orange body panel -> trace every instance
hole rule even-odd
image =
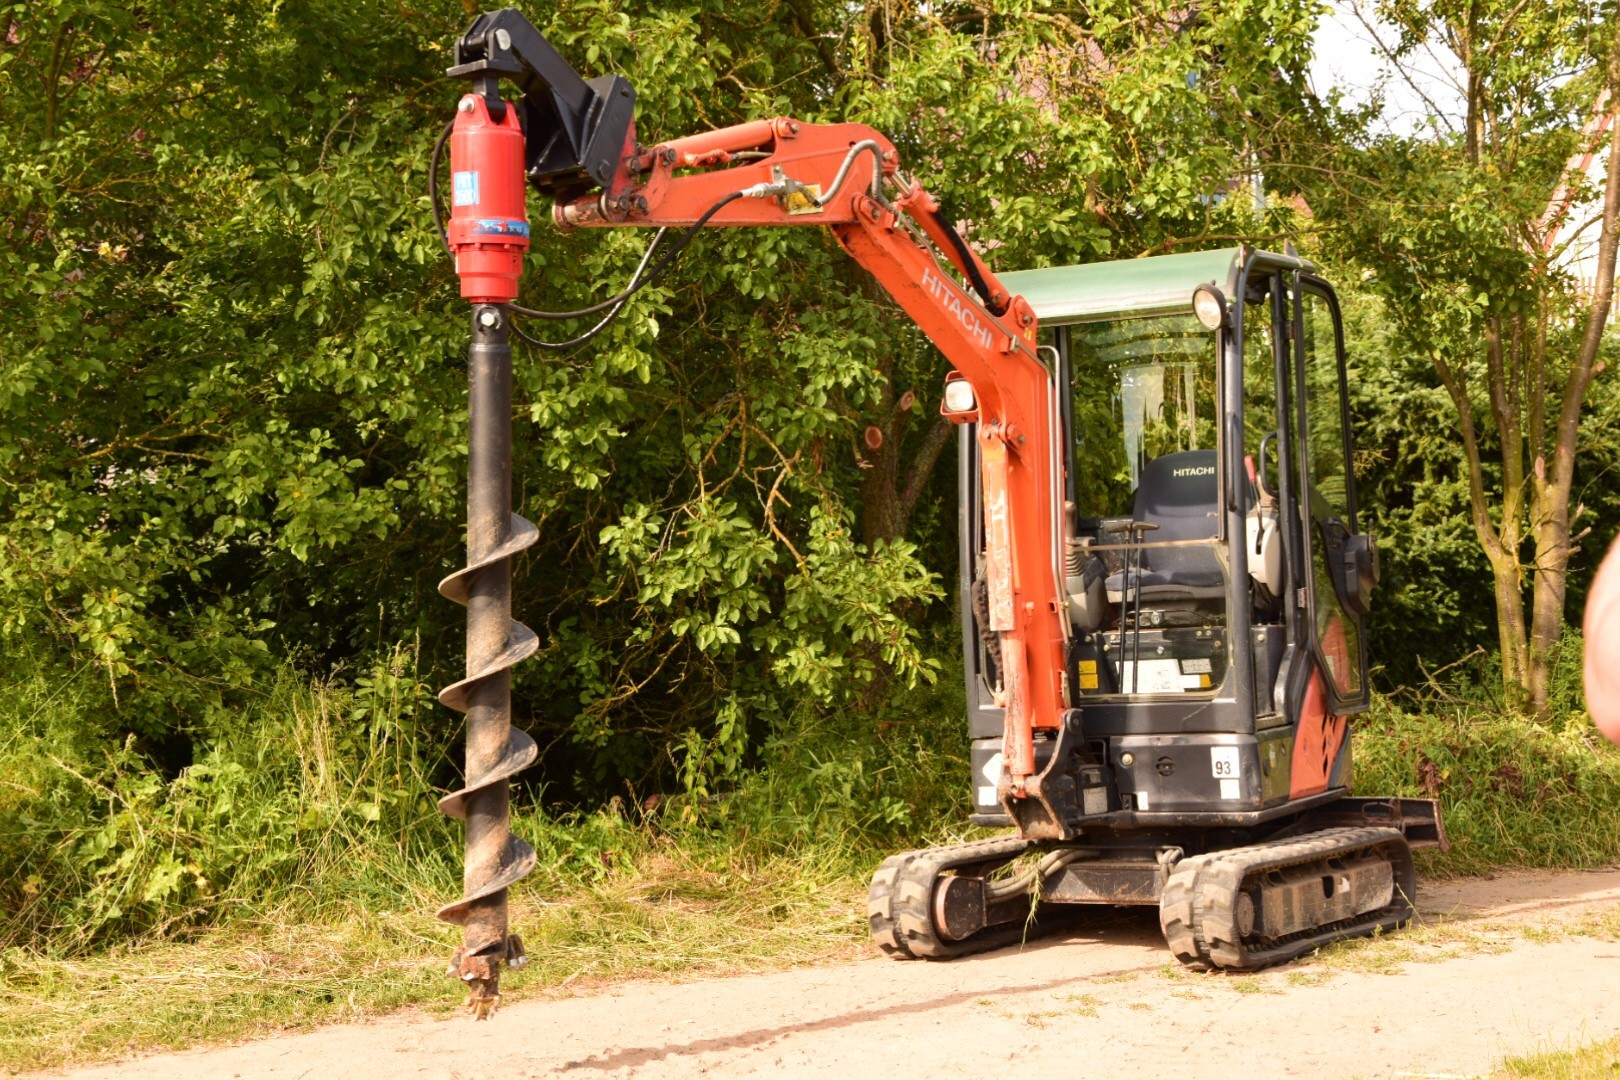
[[[657,161],[657,151],[669,151],[675,155],[669,167],[680,168],[728,163],[733,153],[755,149],[780,137],[790,138],[797,134],[798,122],[780,118],[772,120],[755,121],[669,141],[639,156],[636,165],[642,171],[650,170]]]
[[[1347,730],[1347,718],[1328,713],[1322,673],[1318,670],[1312,672],[1302,706],[1293,749],[1290,782],[1290,799],[1296,799],[1327,790],[1333,764],[1344,742]]]
[[[1037,358],[1035,314],[1021,298],[1011,296],[975,253],[968,253],[972,268],[985,281],[999,316],[950,273],[924,240],[933,242],[958,273],[969,273],[932,198],[918,186],[895,178],[899,159],[889,140],[864,124],[817,125],[775,118],[663,143],[626,160],[628,198],[613,205],[594,197],[555,207],[554,217],[563,227],[628,225],[673,226],[693,224],[722,197],[755,186],[796,180],[826,198],[841,167],[847,165],[845,180],[824,208],[777,196],[736,199],[707,222],[712,226],[829,226],[844,249],[874,276],[974,389],[986,499],[987,573],[993,612],[991,628],[1001,634],[1006,714],[1004,751],[1015,796],[1024,794],[1024,780],[1035,772],[1033,733],[1059,729],[1065,707],[1063,606],[1058,574],[1057,460],[1052,376]],[[883,200],[872,198],[874,174],[880,167],[891,189]],[[683,167],[728,165],[708,171],[677,174]],[[869,140],[878,150],[851,154],[853,147]]]

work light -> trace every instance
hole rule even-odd
[[[972,412],[977,405],[972,385],[965,379],[952,379],[946,383],[944,390],[944,404],[946,412],[957,413]]]
[[[1193,307],[1195,316],[1202,325],[1211,330],[1220,329],[1226,323],[1226,301],[1221,292],[1211,284],[1198,286],[1193,295]]]

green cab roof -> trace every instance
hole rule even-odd
[[[1239,247],[1216,250],[1060,267],[999,273],[998,278],[1011,293],[1025,297],[1042,323],[1067,323],[1191,310],[1192,294],[1198,285],[1213,283],[1230,297],[1234,291],[1246,251]],[[1296,257],[1248,250],[1250,258],[1288,268],[1311,269],[1310,263]]]

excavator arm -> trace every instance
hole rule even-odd
[[[949,421],[975,424],[982,474],[989,630],[998,635],[1005,715],[1002,801],[1027,833],[1067,838],[1062,815],[1052,809],[1039,775],[1057,754],[1036,756],[1037,733],[1062,734],[1068,705],[1065,671],[1066,610],[1060,579],[1064,531],[1061,439],[1054,376],[1037,351],[1035,313],[1021,297],[1012,296],[942,213],[936,200],[901,172],[898,152],[884,135],[861,124],[821,125],[779,116],[643,146],[634,139],[633,92],[620,76],[583,81],[517,10],[482,15],[458,42],[455,75],[476,84],[460,104],[451,141],[452,172],[479,178],[457,189],[506,192],[507,206],[457,205],[452,210],[450,236],[468,299],[515,300],[515,274],[508,297],[468,293],[469,263],[482,246],[471,222],[523,217],[509,194],[521,186],[510,150],[500,155],[488,149],[514,126],[494,84],[505,75],[522,89],[523,172],[530,187],[553,198],[552,221],[562,229],[629,226],[826,227],[934,343],[973,393],[950,395],[959,407],[941,409]],[[494,164],[504,175],[485,175]]]
[[[985,494],[986,578],[991,630],[999,634],[1006,718],[1004,754],[1012,798],[1023,799],[1035,770],[1034,732],[1059,728],[1064,708],[1062,612],[1057,580],[1060,496],[1052,377],[1036,351],[1036,318],[1026,302],[1010,294],[957,234],[927,191],[900,173],[897,153],[885,137],[862,124],[819,125],[779,117],[665,142],[637,154],[628,165],[631,177],[617,208],[606,194],[557,203],[552,217],[559,226],[690,226],[723,201],[704,226],[829,227],[841,246],[880,283],[972,388],[971,406],[944,411],[951,421],[976,423]]]

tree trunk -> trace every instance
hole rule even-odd
[[[905,537],[914,510],[956,428],[937,416],[920,439],[913,437],[909,463],[902,457],[907,448],[907,430],[919,396],[911,389],[900,391],[895,388],[896,357],[888,352],[873,359],[873,365],[885,381],[882,395],[856,441],[856,453],[864,472],[860,494],[862,539],[870,551],[878,542],[889,542]],[[858,279],[863,292],[876,304],[898,312],[893,300],[871,275],[862,271]],[[932,412],[924,405],[924,416]]]
[[[862,485],[862,537],[869,549],[878,542],[900,539],[906,535],[913,512],[955,430],[954,425],[937,418],[915,446],[902,480],[901,450],[914,395],[907,391],[891,409],[888,424],[881,426],[873,425],[866,430],[864,461],[868,466]]]
[[[1569,559],[1572,551],[1570,502],[1572,495],[1580,413],[1596,369],[1596,360],[1609,320],[1620,239],[1620,117],[1610,128],[1608,166],[1595,281],[1585,316],[1581,345],[1564,384],[1550,465],[1538,457],[1532,486],[1532,512],[1536,534],[1535,581],[1528,673],[1531,711],[1540,719],[1549,714],[1552,655],[1562,635]],[[1611,96],[1620,81],[1620,48],[1616,48],[1609,72]],[[1545,393],[1544,385],[1535,390]]]
[[[1562,634],[1568,567],[1571,552],[1569,508],[1566,500],[1560,504],[1547,506],[1536,534],[1536,564],[1532,603],[1532,621],[1528,654],[1528,685],[1529,707],[1535,717],[1545,719],[1550,712],[1550,690],[1553,654]]]
[[[1437,372],[1456,409],[1468,470],[1471,524],[1493,571],[1493,588],[1499,635],[1504,698],[1514,701],[1522,700],[1526,688],[1527,656],[1522,568],[1520,557],[1520,520],[1523,502],[1522,482],[1516,489],[1504,485],[1501,516],[1493,517],[1486,491],[1482,452],[1474,409],[1457,370],[1438,353],[1432,357]],[[1488,343],[1487,360],[1493,370],[1499,368],[1499,358],[1493,358]],[[1493,393],[1493,408],[1499,396]]]
[[[1516,558],[1509,553],[1492,558],[1494,593],[1497,612],[1504,696],[1511,702],[1521,702],[1525,696],[1528,665],[1528,651],[1521,569]]]
[[[891,388],[885,391],[881,405],[890,410],[890,418],[887,424],[868,426],[863,434],[863,464],[866,468],[861,491],[863,540],[870,551],[877,542],[897,539],[903,532],[904,524],[899,503],[900,452],[907,417],[904,412],[895,412],[890,404],[894,396]]]

